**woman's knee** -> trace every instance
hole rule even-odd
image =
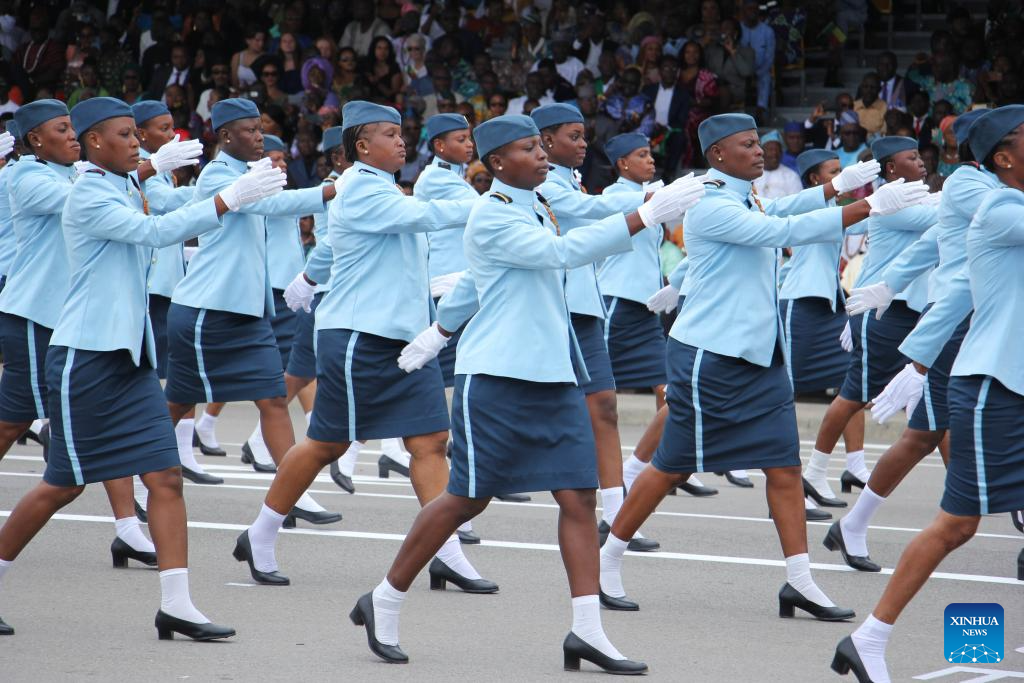
[[[600,423],[613,426],[617,425],[618,416],[616,395],[614,391],[603,391],[592,395],[587,398],[588,404],[594,419]]]
[[[958,516],[942,513],[939,519],[940,523],[939,531],[943,543],[948,552],[955,550],[971,539],[975,534],[981,518],[977,516]]]
[[[151,494],[163,492],[179,496],[183,495],[183,479],[180,467],[173,467],[162,470],[153,472],[142,475],[143,482]]]

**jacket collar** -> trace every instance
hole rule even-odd
[[[528,206],[532,207],[536,201],[536,190],[525,190],[513,187],[503,182],[496,178],[494,178],[488,194],[497,193],[504,195],[511,199],[514,204]]]
[[[353,164],[354,172],[357,173],[371,173],[385,180],[390,184],[395,184],[395,175],[382,169],[358,161]]]
[[[628,179],[620,176],[614,184],[623,186],[631,191],[638,191],[643,189],[643,185],[634,181]]]
[[[552,164],[548,167],[550,171],[549,175],[557,179],[564,184],[571,185],[574,189],[578,189],[578,184],[575,179],[573,170],[567,167]]]
[[[746,200],[751,193],[752,187],[752,183],[749,181],[738,179],[715,169],[711,169],[707,172],[706,177],[713,179],[722,181],[724,184],[722,188],[738,196],[742,200]]]
[[[232,156],[225,151],[221,150],[218,154],[215,160],[225,163],[231,169],[239,173],[245,173],[248,169],[248,163]]]
[[[450,163],[439,157],[435,156],[431,163],[432,166],[436,166],[442,169],[450,171],[461,177],[464,175],[464,167],[462,164]]]

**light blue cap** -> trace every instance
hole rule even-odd
[[[782,137],[778,131],[773,129],[764,135],[760,137],[759,143],[762,147],[770,142],[774,142],[779,144],[780,146],[783,145]]]
[[[11,134],[15,139],[21,138],[20,130],[17,124],[14,120],[15,119],[11,119],[6,122],[5,130]]]
[[[359,100],[347,102],[342,109],[342,130],[366,124],[383,122],[401,125],[401,116],[395,108]]]
[[[263,138],[264,146],[264,152],[267,153],[274,151],[285,151],[287,148],[282,139],[277,136],[269,134],[264,134]]]
[[[77,136],[80,137],[97,124],[108,119],[118,117],[128,117],[134,119],[131,106],[119,99],[110,97],[95,97],[83,101],[76,105],[70,112],[73,127]]]
[[[698,128],[698,136],[701,147],[702,153],[706,154],[711,145],[733,134],[750,130],[757,130],[756,121],[750,115],[739,113],[729,113],[712,116],[703,121]]]
[[[228,123],[236,120],[250,118],[260,118],[260,112],[255,103],[250,100],[241,98],[230,98],[216,102],[211,111],[212,126],[215,131]]]
[[[804,180],[807,173],[826,161],[840,158],[834,151],[821,149],[812,149],[801,153],[796,157],[797,170],[801,180]]]
[[[1024,122],[1024,105],[1007,105],[988,112],[975,121],[969,131],[969,143],[976,160],[981,163],[990,155],[1004,137]]]
[[[324,131],[322,141],[322,146],[325,153],[329,152],[335,148],[341,146],[343,135],[343,128],[340,126],[333,126]]]
[[[163,102],[156,100],[144,100],[131,105],[131,109],[137,125],[141,125],[153,118],[163,115],[170,115],[170,111]]]
[[[613,166],[616,164],[617,160],[640,148],[650,146],[650,141],[646,136],[640,133],[632,132],[617,135],[608,140],[605,146],[605,151],[606,155]]]
[[[436,137],[455,130],[465,130],[471,128],[468,121],[462,114],[448,113],[442,113],[433,116],[427,119],[425,127],[427,140],[432,140]]]
[[[881,164],[890,157],[900,152],[911,150],[917,150],[919,145],[918,141],[912,138],[904,136],[887,136],[878,138],[871,143],[870,147],[873,158]]]
[[[538,107],[532,111],[530,115],[538,128],[541,130],[558,125],[572,123],[583,123],[584,119],[582,114],[577,107],[566,103],[553,103]]]
[[[64,102],[54,99],[42,99],[23,105],[15,112],[14,119],[23,136],[47,121],[56,118],[69,115],[69,110]]]
[[[953,124],[953,128],[958,146],[967,141],[972,124],[982,116],[990,111],[989,109],[976,109],[965,113],[957,117]]]
[[[539,135],[539,128],[530,116],[515,114],[506,114],[488,120],[475,127],[473,131],[473,136],[480,158],[483,159],[493,151],[510,142],[524,138]]]

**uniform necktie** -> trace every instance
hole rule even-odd
[[[138,190],[140,196],[142,201],[143,208],[143,212],[145,215],[149,215],[149,207],[148,200],[145,194],[142,190],[138,182],[134,176],[129,175],[129,177],[136,190]]]
[[[549,218],[555,229],[556,235],[560,235],[560,230],[558,222],[554,214],[546,200],[543,196],[537,193],[537,198],[546,211]]]

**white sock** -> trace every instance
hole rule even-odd
[[[870,474],[866,467],[864,459],[864,449],[846,453],[846,469],[862,481],[866,482],[870,476]]]
[[[623,503],[624,494],[621,486],[618,486],[605,489],[600,489],[602,509],[602,520],[612,525]]]
[[[458,531],[467,532],[473,532],[472,522],[468,521],[458,527]]]
[[[735,477],[742,479],[749,478],[746,470],[742,469],[740,470],[734,470],[729,472]]]
[[[304,414],[307,426],[311,423],[312,411],[309,411]]]
[[[831,455],[819,451],[815,449],[812,452],[811,458],[804,470],[804,476],[820,495],[827,498],[834,498],[836,497],[827,480],[827,466]]]
[[[818,508],[814,503],[809,497],[805,497],[805,510],[813,510]]]
[[[216,423],[218,418],[205,412],[198,420],[195,420],[195,428],[199,435],[201,441],[207,446],[213,448],[218,448],[219,444],[216,437]]]
[[[697,478],[696,474],[691,473],[688,479],[688,483],[689,483],[695,486],[702,487],[704,486],[702,482]]]
[[[13,564],[13,561],[9,561],[0,559],[0,582],[1,584],[4,576],[9,570]]]
[[[36,419],[31,423],[30,430],[38,435],[41,431],[43,426],[47,423],[47,419]]]
[[[852,635],[853,642],[869,677],[875,683],[890,683],[890,679],[885,662],[885,653],[887,645],[893,626],[880,621],[871,614],[865,621]]]
[[[135,550],[141,552],[156,552],[154,544],[142,532],[138,518],[133,514],[132,516],[120,519],[115,519],[116,536],[126,543]]]
[[[295,504],[296,507],[309,512],[322,512],[326,509],[322,506],[310,496],[308,492],[304,492]]]
[[[835,606],[815,583],[810,572],[808,553],[803,553],[785,558],[786,564],[787,582],[807,599],[821,606],[830,607]]]
[[[867,529],[871,519],[885,499],[874,492],[867,484],[858,497],[853,507],[840,521],[840,525],[847,550],[850,555],[863,556],[868,555],[866,540]]]
[[[207,623],[211,622],[193,604],[190,597],[188,581],[188,568],[176,568],[159,572],[161,588],[161,611],[176,618],[195,623]]]
[[[248,439],[248,444],[253,454],[254,460],[261,465],[274,465],[274,462],[265,443],[262,431],[262,423],[258,421],[255,429]]]
[[[248,530],[248,534],[253,556],[253,562],[256,569],[263,572],[272,572],[278,569],[275,553],[275,545],[277,536],[285,517],[263,504],[258,516]]]
[[[474,568],[464,554],[457,536],[453,534],[438,551],[436,557],[447,566],[457,573],[469,579],[477,579],[481,578],[480,574]]]
[[[623,479],[627,491],[632,487],[633,483],[642,470],[649,464],[641,461],[634,455],[630,455],[623,464]]]
[[[386,578],[372,591],[372,599],[374,616],[375,634],[376,639],[383,644],[397,646],[399,642],[399,619],[401,607],[407,593],[394,589]]]
[[[622,558],[628,546],[628,541],[621,540],[610,532],[605,543],[602,547],[600,553],[600,582],[601,590],[607,595],[618,598],[626,597],[621,577]]]
[[[362,442],[354,441],[338,461],[339,470],[344,476],[353,477],[355,467],[357,463],[358,456],[364,445]]]
[[[409,467],[410,461],[410,455],[402,449],[402,439],[396,438],[392,439],[381,439],[382,454],[386,455],[405,467]]]
[[[571,631],[582,640],[612,659],[621,660],[626,659],[609,641],[603,629],[601,622],[599,598],[596,594],[572,598],[573,620]]]
[[[177,442],[179,457],[182,466],[199,473],[205,473],[205,471],[195,458],[193,446],[193,440],[194,420],[190,419],[181,419],[175,427],[175,433]],[[203,441],[209,445],[205,438]]]
[[[140,476],[133,476],[133,485],[134,497],[143,510],[147,510],[148,500],[148,489],[142,481]]]

